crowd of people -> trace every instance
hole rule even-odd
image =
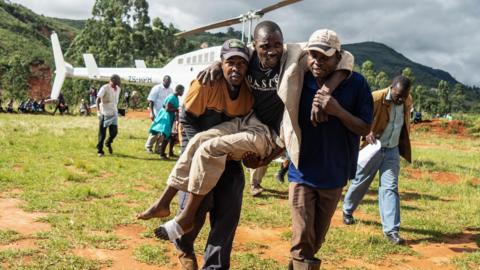
[[[17,112],[22,113],[34,113],[32,114],[40,113],[44,113],[45,111],[45,101],[44,99],[38,100],[31,98],[28,99],[21,102],[18,106],[16,110],[15,110],[14,106],[15,102],[14,99],[10,99],[10,101],[6,104],[5,109],[3,106],[1,96],[0,98],[0,112],[15,113]]]

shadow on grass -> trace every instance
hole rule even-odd
[[[288,191],[279,191],[277,190],[264,188],[264,191],[257,197],[260,198],[268,198],[270,197],[279,199],[288,200]]]
[[[128,135],[128,139],[131,140],[146,140],[146,137],[144,136]]]
[[[418,200],[422,199],[423,200],[437,201],[448,202],[453,200],[446,199],[436,196],[427,194],[423,194],[410,192],[401,192],[400,195],[400,200],[404,200],[409,201],[414,200]]]
[[[418,160],[414,160],[412,164],[412,167],[416,169],[420,168],[427,169],[436,169],[437,167],[435,162],[431,160],[426,160],[416,159]]]
[[[406,232],[424,235],[424,237],[421,237],[407,241],[407,245],[413,245],[418,244],[424,242],[433,243],[437,243],[458,244],[458,245],[471,243],[475,242],[480,248],[480,228],[475,227],[473,228],[466,228],[466,232],[456,233],[443,233],[439,230],[429,229],[414,228],[406,226],[401,227],[401,232]],[[381,230],[383,225],[377,221],[363,220],[359,219],[363,224],[376,227]],[[460,253],[463,252],[478,252],[480,249],[466,248],[451,248],[452,251]]]
[[[401,205],[401,209],[403,210],[412,211],[426,211],[423,209],[415,206],[407,205]]]
[[[138,160],[153,161],[171,162],[176,162],[176,159],[160,160],[160,158],[156,156],[151,158],[146,158],[138,156],[129,155],[127,154],[115,153],[114,152],[113,157],[125,158]]]

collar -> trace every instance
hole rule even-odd
[[[389,87],[388,90],[387,94],[385,98],[386,101],[389,102],[393,102],[393,100],[391,94],[391,87]]]

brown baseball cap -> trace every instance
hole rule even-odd
[[[313,50],[318,51],[330,57],[337,51],[340,52],[341,50],[341,44],[338,35],[333,30],[325,29],[321,29],[314,32],[309,38],[306,50]]]
[[[243,58],[248,62],[249,62],[249,53],[248,49],[245,44],[245,43],[240,40],[236,39],[230,39],[225,41],[222,47],[221,52],[221,56],[223,59],[227,59],[234,56],[239,56]]]

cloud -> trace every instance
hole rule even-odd
[[[276,21],[282,28],[286,41],[290,42],[305,41],[312,32],[320,28],[332,28],[339,34],[344,43],[375,41],[388,45],[414,61],[450,72],[457,79],[468,84],[480,85],[480,73],[475,72],[480,65],[477,55],[480,55],[480,32],[478,28],[480,24],[480,5],[477,0],[424,0],[420,1],[410,0],[357,0],[353,1],[343,0],[331,1],[306,0],[268,13],[263,18]],[[280,0],[249,1],[231,0],[212,0],[208,1],[188,0],[163,0],[161,1],[150,1],[150,17],[158,17],[166,24],[171,23],[182,30],[186,30],[206,24],[238,16],[246,11],[258,9],[278,2]],[[71,1],[67,0],[56,0],[54,5],[45,0],[13,0],[30,8],[35,12],[49,16],[69,18],[89,18],[94,0]]]

